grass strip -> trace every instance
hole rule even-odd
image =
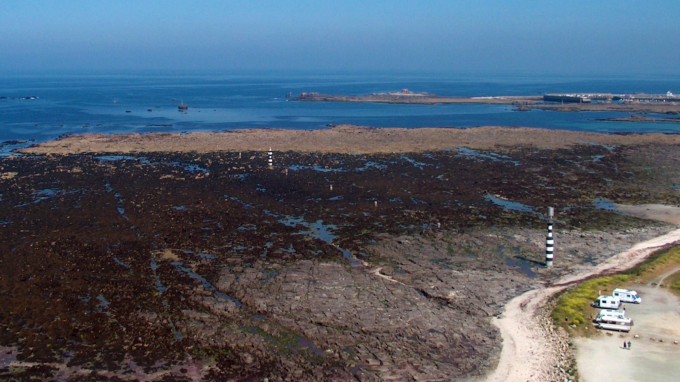
[[[680,245],[669,249],[659,250],[642,263],[630,269],[618,274],[589,279],[567,290],[559,296],[552,315],[555,326],[563,327],[572,334],[587,334],[587,327],[591,320],[590,316],[596,311],[591,305],[599,295],[608,295],[613,289],[636,283],[644,283],[670,268],[680,264]],[[665,282],[671,289],[680,292],[680,274],[676,273]]]

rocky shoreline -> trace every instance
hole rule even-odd
[[[435,105],[438,104],[461,104],[466,103],[495,104],[518,104],[530,102],[534,103],[542,100],[543,96],[509,96],[487,97],[458,97],[442,96],[426,93],[414,93],[405,89],[400,92],[388,93],[380,93],[361,96],[341,95],[330,95],[315,93],[302,93],[293,99],[297,101],[306,102],[361,102],[384,103],[417,104]]]
[[[624,247],[669,230],[670,225],[620,214],[607,201],[626,204],[659,203],[680,205],[675,185],[680,184],[680,143],[675,135],[611,135],[505,128],[453,129],[377,129],[344,126],[315,132],[264,130],[223,133],[75,136],[25,149],[33,154],[0,159],[1,220],[0,261],[0,345],[11,353],[0,361],[0,378],[76,379],[86,373],[94,378],[222,380],[229,379],[309,380],[482,379],[497,366],[501,352],[500,332],[491,324],[512,298],[589,265],[601,263]],[[555,205],[558,217],[559,259],[551,269],[544,266],[545,233],[544,208]],[[275,146],[273,166],[266,164],[268,144]]]
[[[650,117],[642,115],[630,115],[632,116],[616,118],[597,119],[601,121],[622,122],[663,122],[680,123],[680,118],[660,118]]]
[[[517,111],[528,111],[534,109],[548,110],[564,112],[603,111],[650,113],[680,114],[680,99],[674,98],[667,99],[660,94],[657,98],[624,102],[610,102],[613,95],[609,94],[607,99],[596,102],[565,102],[545,101],[543,96],[532,95],[518,96],[484,96],[476,97],[442,96],[426,93],[414,93],[405,89],[400,92],[371,94],[367,95],[331,95],[315,93],[303,93],[292,99],[302,102],[356,102],[433,105],[442,104],[502,104],[515,106]],[[578,98],[565,96],[564,98]],[[638,120],[629,120],[634,123]]]

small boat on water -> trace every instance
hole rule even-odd
[[[178,110],[183,111],[187,110],[190,107],[182,101],[178,106]]]

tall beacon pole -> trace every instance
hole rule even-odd
[[[554,254],[554,246],[553,229],[554,207],[548,207],[548,225],[547,229],[548,229],[546,240],[546,253],[545,258],[547,266],[551,266],[553,262]]]

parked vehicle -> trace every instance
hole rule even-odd
[[[636,291],[622,288],[618,288],[613,291],[612,296],[617,297],[621,300],[621,302],[641,304],[641,298]]]
[[[594,321],[597,328],[602,329],[620,331],[625,332],[629,332],[633,324],[633,320],[625,316],[625,311],[621,310],[617,310],[601,309]]]
[[[601,309],[594,321],[600,323],[607,323],[620,324],[632,326],[633,324],[633,320],[625,316],[625,311],[621,310],[615,310]]]
[[[597,323],[596,322],[595,327],[599,329],[616,331],[623,332],[630,332],[631,328],[631,326],[630,325],[620,324],[615,324],[604,322],[601,323]]]
[[[615,310],[619,309],[621,305],[621,301],[618,297],[610,296],[599,296],[592,305],[594,307],[604,309],[611,309]]]

